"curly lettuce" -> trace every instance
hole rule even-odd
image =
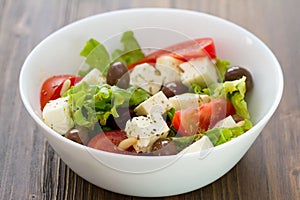
[[[90,85],[82,81],[82,83],[73,87],[64,94],[64,96],[70,96],[72,115],[75,125],[86,127],[92,129],[94,125],[98,122],[102,125],[106,125],[107,119],[111,116],[115,117],[115,118],[119,117],[117,110],[118,107],[129,106],[135,106],[139,104],[151,96],[145,91],[141,89],[135,87],[131,87],[125,90],[120,88],[116,86],[111,86],[107,84],[101,85]]]
[[[248,111],[247,104],[245,100],[246,86],[246,78],[244,75],[243,77],[237,80],[231,81],[225,81],[224,83],[220,83],[216,84],[213,85],[214,89],[209,89],[214,92],[212,92],[212,96],[215,97],[225,97],[229,99],[237,112],[235,113],[245,119],[250,119],[250,115]]]
[[[226,72],[230,66],[230,62],[226,60],[222,60],[218,58],[216,58],[216,63],[215,63],[218,73],[219,79],[222,83],[225,79],[225,76]]]
[[[83,77],[91,71],[92,69],[97,68],[105,76],[110,65],[110,58],[109,54],[104,46],[96,40],[92,38],[86,42],[84,47],[80,53],[80,55],[86,57],[86,58],[85,62],[89,65],[88,69],[79,71],[78,74]]]
[[[219,145],[227,142],[234,138],[235,138],[241,135],[245,132],[252,128],[252,124],[250,120],[246,119],[242,122],[244,123],[240,126],[236,126],[231,128],[217,128],[211,129],[205,132],[204,135],[208,136],[214,146],[218,146]]]
[[[174,144],[178,152],[182,151],[183,149],[187,147],[194,142],[195,142],[203,136],[207,136],[210,140],[214,146],[217,146],[227,142],[241,135],[247,131],[252,128],[252,124],[250,120],[245,119],[242,124],[231,128],[214,128],[207,131],[202,134],[195,134],[191,136],[174,137],[170,137],[170,139]]]
[[[124,32],[121,38],[121,42],[123,45],[123,49],[116,49],[112,54],[112,59],[114,62],[118,61],[123,63],[127,65],[127,66],[140,60],[143,58],[144,58],[144,53],[143,53],[139,44],[136,39],[135,40],[134,33],[131,31],[128,31]]]
[[[109,54],[104,45],[97,41],[96,39],[92,38],[86,42],[84,47],[79,54],[87,59],[85,61],[88,66],[88,69],[80,70],[78,74],[82,77],[89,73],[92,69],[97,68],[105,77],[107,74],[107,72],[112,62],[116,62],[118,61],[122,62],[127,65],[127,66],[144,58],[144,53],[143,53],[139,44],[135,38],[133,31],[125,31],[122,36],[120,41],[123,45],[123,49],[117,49],[113,52],[111,56]]]

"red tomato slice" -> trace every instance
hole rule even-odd
[[[208,103],[202,104],[199,108],[195,108],[182,110],[176,112],[173,118],[172,123],[175,129],[182,135],[188,136],[193,135],[200,132],[203,132],[211,128],[219,121],[230,115],[235,114],[235,110],[233,106],[230,101],[226,99],[221,98],[219,99],[215,99]]]
[[[68,79],[71,81],[71,86],[76,85],[74,84],[78,82],[83,78],[71,75],[56,75],[58,76],[53,76],[49,78],[43,83],[40,94],[40,101],[41,109],[42,111],[44,107],[49,100],[53,100],[59,98],[60,96],[60,92],[64,82],[65,81]]]
[[[186,61],[192,58],[195,58],[204,56],[208,56],[213,59],[214,58],[216,58],[216,54],[215,49],[214,42],[212,38],[198,38],[198,39],[187,41],[170,46],[160,50],[158,50],[148,55],[141,60],[128,66],[129,70],[133,68],[137,65],[143,63],[155,63],[157,58],[160,56],[165,55],[169,55],[177,59],[184,61]]]
[[[172,121],[172,124],[179,134],[186,136],[190,136],[195,134],[198,133],[199,129],[199,113],[200,109],[198,108],[188,108],[190,109],[186,109],[175,112],[175,114]]]
[[[220,98],[218,99],[212,100],[211,102],[204,104],[203,103],[200,107],[200,116],[199,120],[200,126],[203,130],[207,130],[213,127],[219,121],[227,117],[227,116],[235,114],[235,110],[229,99]]]
[[[123,153],[123,155],[126,151],[119,150],[117,147],[121,141],[127,138],[126,133],[125,131],[121,130],[117,130],[113,131],[103,132],[93,137],[89,142],[87,146],[100,150],[116,153]]]

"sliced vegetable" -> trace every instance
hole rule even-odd
[[[208,103],[204,103],[198,108],[192,108],[181,110],[176,112],[173,118],[172,123],[175,128],[181,135],[190,136],[195,134],[204,132],[215,125],[219,121],[230,115],[235,114],[235,110],[229,100],[221,98],[215,99]]]
[[[40,94],[40,103],[41,109],[42,111],[47,102],[51,101],[49,100],[54,100],[60,97],[61,95],[61,90],[64,83],[68,78],[70,81],[70,82],[69,86],[73,86],[73,85],[81,80],[81,78],[73,75],[56,75],[58,76],[53,76],[49,78],[43,83]]]
[[[115,130],[117,131],[112,131],[104,132],[100,133],[92,138],[89,142],[87,146],[93,148],[104,151],[116,153],[126,153],[126,152],[119,149],[118,148],[119,143],[123,140],[127,138],[126,135],[125,131],[119,130]]]
[[[187,41],[170,46],[160,50],[158,50],[146,56],[142,59],[128,66],[129,70],[133,68],[137,65],[143,63],[147,63],[151,64],[155,63],[157,58],[163,55],[169,55],[177,59],[184,61],[186,61],[192,58],[195,58],[203,56],[208,56],[211,58],[216,58],[215,46],[214,45],[213,39],[209,38],[197,38],[199,39],[191,40]]]

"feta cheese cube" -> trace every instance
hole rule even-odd
[[[45,106],[42,112],[42,117],[44,122],[51,128],[57,132],[62,135],[64,134],[70,129],[74,126],[74,122],[71,116],[71,112],[69,106],[69,102],[68,104],[69,97],[65,97],[63,98],[57,98],[59,99],[49,101]]]
[[[153,67],[153,66],[147,63],[143,63],[134,67],[130,74],[130,85],[136,86],[141,88],[153,95],[159,91],[163,83],[163,76],[161,76],[161,72]]]
[[[202,95],[191,93],[183,93],[185,94],[176,95],[172,97],[169,98],[169,101],[171,105],[176,109],[174,110],[178,110],[190,108],[198,108],[202,103],[206,103],[210,101],[210,97],[207,95]]]
[[[195,152],[199,152],[200,156],[201,157],[205,157],[203,156],[208,155],[210,149],[212,150],[213,146],[214,147],[212,143],[208,137],[206,136],[202,136],[201,139],[195,142],[181,151],[180,154],[190,153]]]
[[[184,84],[188,86],[189,86],[194,83],[199,84],[199,85],[204,87],[209,85],[212,83],[217,82],[218,78],[217,71],[215,66],[211,60],[207,57],[200,57],[202,58],[192,59],[188,62],[184,62],[178,66],[184,71],[181,75],[181,79]]]
[[[181,69],[179,67],[180,64],[184,62],[182,61],[177,59],[171,56],[163,55],[165,56],[162,56],[158,57],[156,61],[156,65],[160,65],[167,66],[171,68],[172,68],[179,73],[181,72]]]
[[[103,75],[98,69],[95,68],[89,72],[81,81],[76,84],[79,84],[83,82],[83,81],[89,84],[90,85],[95,85],[102,84],[106,83],[106,79]]]
[[[134,109],[135,113],[138,115],[146,115],[151,113],[151,108],[152,110],[153,106],[158,106],[162,108],[160,110],[161,114],[162,114],[168,110],[171,106],[171,105],[168,99],[161,90],[159,92],[152,96],[148,99],[143,102]]]
[[[215,124],[213,128],[229,128],[236,127],[237,125],[237,124],[231,115],[229,115],[229,116],[221,120]]]
[[[161,56],[157,58],[156,63],[156,69],[158,69],[163,77],[163,84],[175,81],[180,81],[180,75],[181,71],[179,67],[179,63],[180,64],[183,62],[170,56]]]
[[[135,117],[131,120],[127,121],[125,129],[128,138],[132,138],[133,137],[137,139],[137,143],[133,144],[134,149],[138,152],[150,152],[152,146],[155,141],[160,138],[164,138],[167,136],[169,129],[168,125],[166,123],[159,112],[155,112],[150,115]]]

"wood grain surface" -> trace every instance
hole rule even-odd
[[[84,180],[69,169],[49,145],[27,113],[20,99],[18,84],[19,72],[25,59],[33,48],[48,35],[67,24],[85,17],[113,10],[140,7],[168,7],[195,10],[215,15],[229,20],[251,31],[266,43],[277,57],[282,66],[285,79],[285,88],[283,98],[278,109],[252,147],[237,165],[225,175],[210,185],[192,192],[176,196],[166,197],[157,199],[217,199],[256,199],[260,200],[269,199],[300,199],[300,84],[298,83],[300,75],[300,19],[299,15],[300,1],[296,0],[264,0],[258,1],[242,0],[162,0],[158,1],[144,0],[83,0],[0,0],[0,199],[96,199],[143,199],[118,194],[104,190]]]

